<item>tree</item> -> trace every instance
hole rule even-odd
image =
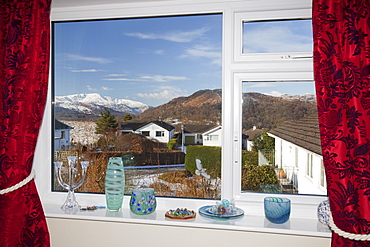
[[[100,112],[99,115],[100,115],[98,120],[96,123],[96,128],[95,133],[98,134],[102,134],[106,135],[109,134],[107,133],[116,129],[118,125],[118,123],[114,115],[112,115],[110,111],[106,108],[105,107],[104,112]]]
[[[124,116],[124,119],[125,121],[133,119],[132,118],[132,116],[128,113],[127,112]]]
[[[268,136],[267,131],[264,131],[262,135],[257,137],[252,140],[253,142],[253,149],[254,151],[263,150],[274,150],[275,148],[275,139],[272,137]]]

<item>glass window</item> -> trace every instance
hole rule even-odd
[[[150,131],[141,131],[141,135],[146,136],[150,136]]]
[[[320,194],[325,193],[317,185],[305,178],[305,174],[319,181],[321,174],[313,174],[314,170],[320,171],[322,162],[320,138],[317,138],[319,130],[318,126],[316,101],[314,85],[314,81],[272,81],[254,82],[243,82],[242,105],[242,132],[246,143],[242,151],[241,182],[242,191],[266,192],[296,194]],[[314,159],[312,152],[316,153]]]
[[[326,183],[325,170],[324,165],[322,160],[321,165],[320,174],[321,172],[320,176],[321,174],[320,179],[320,185],[323,187],[325,187]]]
[[[198,137],[209,128],[221,125],[222,51],[222,14],[199,15],[70,22],[53,22],[53,117],[69,128],[64,135],[71,141],[63,146],[54,144],[54,161],[66,161],[65,157],[73,155],[90,162],[86,181],[78,190],[82,192],[104,193],[105,170],[109,158],[114,156],[123,157],[128,153],[133,155],[134,160],[126,164],[126,194],[130,194],[130,189],[137,187],[154,187],[157,196],[185,197],[190,198],[220,198],[221,192],[221,160],[220,155],[221,149],[204,149],[202,139],[183,147],[181,125],[194,126],[193,130],[186,128],[186,136]],[[196,171],[195,157],[199,157],[210,178],[206,179],[194,175]],[[55,179],[53,186],[54,190],[61,190]],[[218,160],[209,160],[209,157],[218,157]],[[184,159],[187,155],[193,159]],[[215,151],[215,155],[208,154]]]
[[[156,137],[160,137],[164,136],[164,131],[156,131]]]
[[[274,53],[297,52],[312,52],[313,47],[312,34],[312,27],[311,20],[295,19],[297,20],[277,20],[255,21],[247,21],[243,22],[243,42],[242,53],[246,54],[249,53]]]
[[[313,169],[313,164],[312,164],[313,162],[312,157],[313,159],[312,154],[307,154],[307,165],[306,172],[307,176],[311,177],[312,179],[313,175],[312,171]]]

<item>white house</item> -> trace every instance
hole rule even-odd
[[[186,124],[188,125],[181,125],[181,127],[182,129],[177,130],[182,133],[183,133],[184,137],[184,144],[187,145],[203,145],[203,133],[207,132],[209,130],[214,128],[216,126],[214,125],[190,125]]]
[[[268,135],[275,138],[275,164],[284,170],[288,179],[293,183],[299,194],[317,194],[326,195],[325,174],[323,164],[323,160],[321,152],[320,137],[317,116],[313,117],[308,117],[301,120],[288,122],[277,128],[268,132]]]
[[[74,128],[71,127],[66,124],[55,119],[54,128],[54,150],[56,151],[61,150],[65,150],[66,148],[70,146],[70,130]]]
[[[203,138],[203,146],[214,146],[221,147],[222,133],[222,126],[217,126],[207,131],[202,134]]]
[[[165,122],[161,121],[150,121],[152,122],[140,123],[130,123],[124,124],[119,127],[119,129],[122,134],[127,133],[135,133],[140,134],[147,137],[149,139],[154,139],[162,143],[167,143],[172,139],[174,138],[174,133],[175,127]]]

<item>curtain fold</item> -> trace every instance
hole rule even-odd
[[[327,181],[327,189],[334,223],[342,230],[350,233],[361,234],[370,234],[370,83],[370,0],[313,0],[313,14],[312,18],[314,38],[314,69],[322,148]],[[333,233],[332,246],[370,246],[370,242],[352,241]]]
[[[1,68],[0,79],[0,171],[0,190],[8,188],[24,180],[31,172],[35,148],[46,101],[49,68],[50,32],[50,10],[51,0],[0,0],[0,64]],[[0,196],[0,246],[50,246],[49,234],[41,203],[33,179],[28,184],[14,191]]]

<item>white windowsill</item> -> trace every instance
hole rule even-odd
[[[213,229],[235,231],[267,233],[290,235],[315,237],[324,238],[330,238],[331,234],[330,230],[315,219],[294,218],[290,218],[289,221],[283,224],[275,224],[271,223],[263,216],[250,214],[246,208],[240,207],[244,210],[245,214],[239,218],[233,219],[216,219],[205,217],[199,214],[197,208],[188,208],[197,212],[196,218],[191,220],[171,220],[164,217],[166,210],[160,208],[150,215],[141,216],[133,214],[128,207],[124,207],[118,212],[113,212],[106,209],[100,209],[93,211],[79,211],[72,213],[66,213],[60,209],[60,205],[52,204],[43,204],[46,218],[75,219],[91,221],[115,222],[130,223],[152,225],[173,226],[194,228]],[[204,200],[203,206],[208,205],[213,205],[215,201]],[[124,205],[128,205],[128,198],[125,198]],[[172,207],[170,209],[176,209]]]

